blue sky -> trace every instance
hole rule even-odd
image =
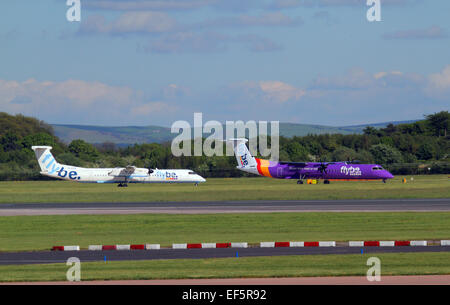
[[[204,120],[276,120],[288,122],[329,125],[348,125],[421,118],[425,114],[450,109],[450,2],[443,0],[381,0],[381,22],[368,22],[366,18],[368,7],[365,0],[116,0],[81,0],[81,22],[67,22],[66,17],[66,0],[42,0],[38,1],[8,0],[0,3],[0,111],[30,115],[51,123],[112,125],[158,125],[169,126],[176,120],[193,121],[193,112],[202,112]]]

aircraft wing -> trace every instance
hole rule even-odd
[[[128,165],[127,167],[123,168],[117,168],[110,172],[109,175],[112,176],[123,177],[127,177],[131,175],[135,172],[136,168],[137,167]]]
[[[279,164],[284,165],[288,165],[290,170],[295,170],[302,169],[307,166],[307,163],[303,162],[297,162],[281,161],[283,162],[278,162]]]

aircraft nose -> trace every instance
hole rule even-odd
[[[391,179],[395,177],[389,172],[389,171],[385,171],[384,175],[386,179]]]

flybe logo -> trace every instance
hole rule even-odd
[[[245,155],[240,156],[240,162],[242,167],[244,167],[248,165],[247,154],[243,154]]]
[[[340,172],[346,175],[355,176],[360,176],[362,175],[361,171],[359,167],[355,167],[351,166],[350,167],[342,166],[341,165]]]
[[[76,171],[69,171],[69,172],[62,167],[60,169],[59,165],[52,155],[53,154],[48,154],[43,158],[42,163],[44,165],[45,169],[47,169],[49,174],[55,174],[56,172],[57,176],[58,176],[62,178],[66,178],[66,177],[72,180],[80,180],[80,178],[77,173]]]
[[[178,180],[178,177],[175,172],[167,172],[165,173],[166,177],[166,180]]]
[[[45,167],[48,170],[49,174],[53,174],[61,168],[58,165],[58,164],[51,154],[47,154],[42,161],[42,163]],[[49,164],[45,165],[47,161],[49,162],[47,163]]]
[[[71,171],[69,172],[63,169],[65,168],[63,166],[58,172],[58,176],[62,178],[66,178],[67,177],[72,180],[80,180],[80,178],[77,173],[76,171]]]

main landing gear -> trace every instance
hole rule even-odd
[[[297,184],[304,184],[303,180],[301,179],[297,181]],[[322,183],[326,184],[330,184],[330,181],[328,180],[324,180],[324,182]],[[309,181],[308,184],[310,184]],[[318,179],[317,181],[319,181]]]
[[[121,187],[128,187],[128,184],[126,183],[120,183],[116,186]]]

